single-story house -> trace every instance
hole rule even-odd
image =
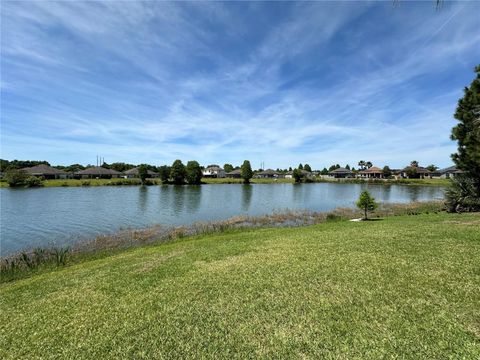
[[[253,177],[258,178],[277,178],[279,177],[279,173],[272,169],[268,169],[259,172]]]
[[[462,174],[465,172],[464,171],[459,169],[455,166],[451,166],[446,168],[437,170],[434,172],[432,174],[433,177],[444,178],[448,179],[449,178],[457,176],[458,174]]]
[[[423,167],[419,166],[412,166],[410,165],[401,170],[398,174],[400,177],[405,178],[421,178],[430,177],[431,173],[429,170]]]
[[[126,176],[126,178],[137,178],[139,175],[139,167],[134,167],[134,168],[124,171],[124,173]],[[151,170],[147,170],[148,177],[151,178],[155,178],[159,176],[159,174]]]
[[[110,169],[105,168],[98,166],[94,166],[96,167],[91,167],[84,170],[79,171],[75,173],[76,176],[82,178],[82,179],[93,178],[118,178],[123,176],[125,175],[121,172]]]
[[[70,175],[70,174],[62,170],[60,170],[44,164],[40,164],[40,165],[25,168],[21,169],[31,176],[35,176],[42,177],[46,179],[65,179],[71,176]]]
[[[329,172],[329,175],[334,177],[335,178],[344,178],[351,177],[353,176],[353,172],[351,170],[344,168],[341,167]]]
[[[308,178],[312,176],[312,173],[308,171],[304,170],[300,170],[303,176],[303,177]],[[291,179],[293,178],[293,171],[287,171],[289,172],[285,173],[284,178]]]
[[[381,169],[377,167],[373,166],[369,168],[361,171],[359,171],[360,176],[370,178],[382,178],[384,177],[382,169]]]
[[[224,169],[221,168],[217,166],[211,166],[206,168],[202,171],[203,178],[204,177],[209,178],[225,178],[225,174],[226,176]]]
[[[226,177],[229,178],[241,178],[241,169],[236,169],[232,171],[225,174]]]

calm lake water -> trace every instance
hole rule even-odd
[[[247,185],[221,184],[197,186],[161,186],[141,187],[133,186],[64,188],[60,187],[29,189],[0,189],[0,205],[1,209],[0,234],[1,240],[0,257],[20,250],[39,246],[62,245],[129,228],[143,228],[157,224],[170,225],[190,224],[197,221],[208,221],[224,219],[243,214],[258,215],[289,209],[306,209],[316,211],[325,211],[340,207],[353,207],[362,189],[367,188],[379,202],[402,203],[443,198],[443,189],[439,187],[388,185],[340,184],[317,183],[315,184],[259,184]]]

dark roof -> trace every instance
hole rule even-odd
[[[226,175],[230,175],[241,174],[241,169],[236,169],[230,172],[226,173]]]
[[[65,171],[54,168],[50,166],[43,164],[42,164],[35,166],[21,169],[25,171],[29,174],[34,175],[54,175],[67,174]]]
[[[134,167],[134,168],[124,171],[124,174],[129,175],[138,175],[139,167]],[[150,175],[159,175],[155,172],[150,170],[147,170],[147,174]]]
[[[455,166],[451,166],[443,169],[436,170],[435,173],[443,174],[450,173],[461,173],[465,172],[459,169]]]
[[[350,174],[353,172],[350,170],[345,168],[339,167],[341,168],[338,168],[330,172],[330,174]]]
[[[401,172],[406,172],[410,170],[411,169],[415,169],[418,174],[429,174],[430,172],[429,170],[423,167],[417,166],[408,166],[401,170]]]
[[[217,166],[210,166],[206,168],[205,167],[204,171],[223,171],[223,169],[221,167]]]
[[[92,167],[76,172],[76,174],[81,175],[121,175],[124,173],[109,169],[108,169],[98,166],[94,167]]]
[[[258,175],[273,175],[277,174],[278,176],[278,172],[272,169],[268,169],[264,170],[260,172],[258,172]]]

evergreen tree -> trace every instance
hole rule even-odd
[[[142,185],[144,185],[146,180],[148,176],[148,168],[145,164],[141,164],[138,168],[138,174],[141,181]]]
[[[186,170],[186,177],[189,184],[200,184],[201,182],[202,175],[202,171],[198,162],[196,161],[190,161],[187,163]]]
[[[309,164],[305,164],[303,168],[305,171],[312,172],[312,170]]]
[[[226,163],[225,165],[224,163],[224,170],[227,174],[228,173],[234,170],[234,167],[230,164]]]
[[[244,182],[245,183],[249,183],[253,175],[253,172],[249,161],[247,160],[245,160],[242,165],[241,168],[241,177],[243,178]]]
[[[473,179],[479,189],[480,187],[480,64],[475,69],[476,77],[469,86],[464,89],[464,97],[460,99],[454,116],[459,123],[452,129],[451,139],[458,141],[458,148],[457,153],[453,154],[452,158],[458,168],[463,170],[467,175]]]
[[[360,195],[360,196],[356,204],[358,208],[362,209],[364,212],[364,220],[368,219],[367,215],[369,211],[372,211],[376,209],[378,205],[377,204],[374,199],[367,190],[364,190]]]
[[[170,173],[170,177],[172,180],[174,184],[183,184],[185,181],[186,174],[186,170],[184,165],[181,160],[178,159],[173,162]]]
[[[169,180],[171,171],[171,167],[167,165],[162,165],[164,166],[160,166],[158,169],[159,176],[162,182],[163,183],[167,183]]]
[[[297,169],[293,170],[293,177],[295,182],[297,183],[301,182],[303,178],[303,174],[301,170],[302,169]]]

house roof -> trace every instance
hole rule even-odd
[[[50,166],[43,164],[41,164],[36,166],[24,168],[22,170],[27,172],[28,174],[35,175],[54,175],[67,174],[65,171],[54,168]]]
[[[451,166],[446,168],[437,170],[435,172],[440,174],[453,173],[461,173],[465,172],[459,169],[455,166]]]
[[[401,170],[401,172],[406,172],[412,169],[415,169],[418,174],[429,174],[430,172],[429,170],[423,167],[417,166],[408,166]]]
[[[338,168],[328,173],[333,174],[350,174],[353,172],[350,170],[345,168],[339,167],[341,168]]]
[[[362,174],[372,174],[383,173],[382,169],[381,169],[377,167],[373,166],[365,170],[359,172]]]
[[[278,172],[272,169],[267,169],[265,170],[264,170],[260,172],[257,173],[260,175],[273,175],[278,174]]]
[[[107,169],[99,166],[94,166],[96,167],[92,167],[76,172],[76,174],[81,175],[122,175],[123,173],[111,169]]]
[[[204,169],[204,173],[206,171],[223,171],[223,169],[221,167],[217,166],[211,166],[213,167],[208,167]]]
[[[124,174],[129,175],[138,175],[139,171],[139,167],[134,167],[134,168],[124,171]],[[150,175],[158,175],[157,173],[151,170],[147,170],[147,174]]]
[[[241,174],[241,169],[236,169],[230,172],[226,173],[226,175],[232,175]]]

